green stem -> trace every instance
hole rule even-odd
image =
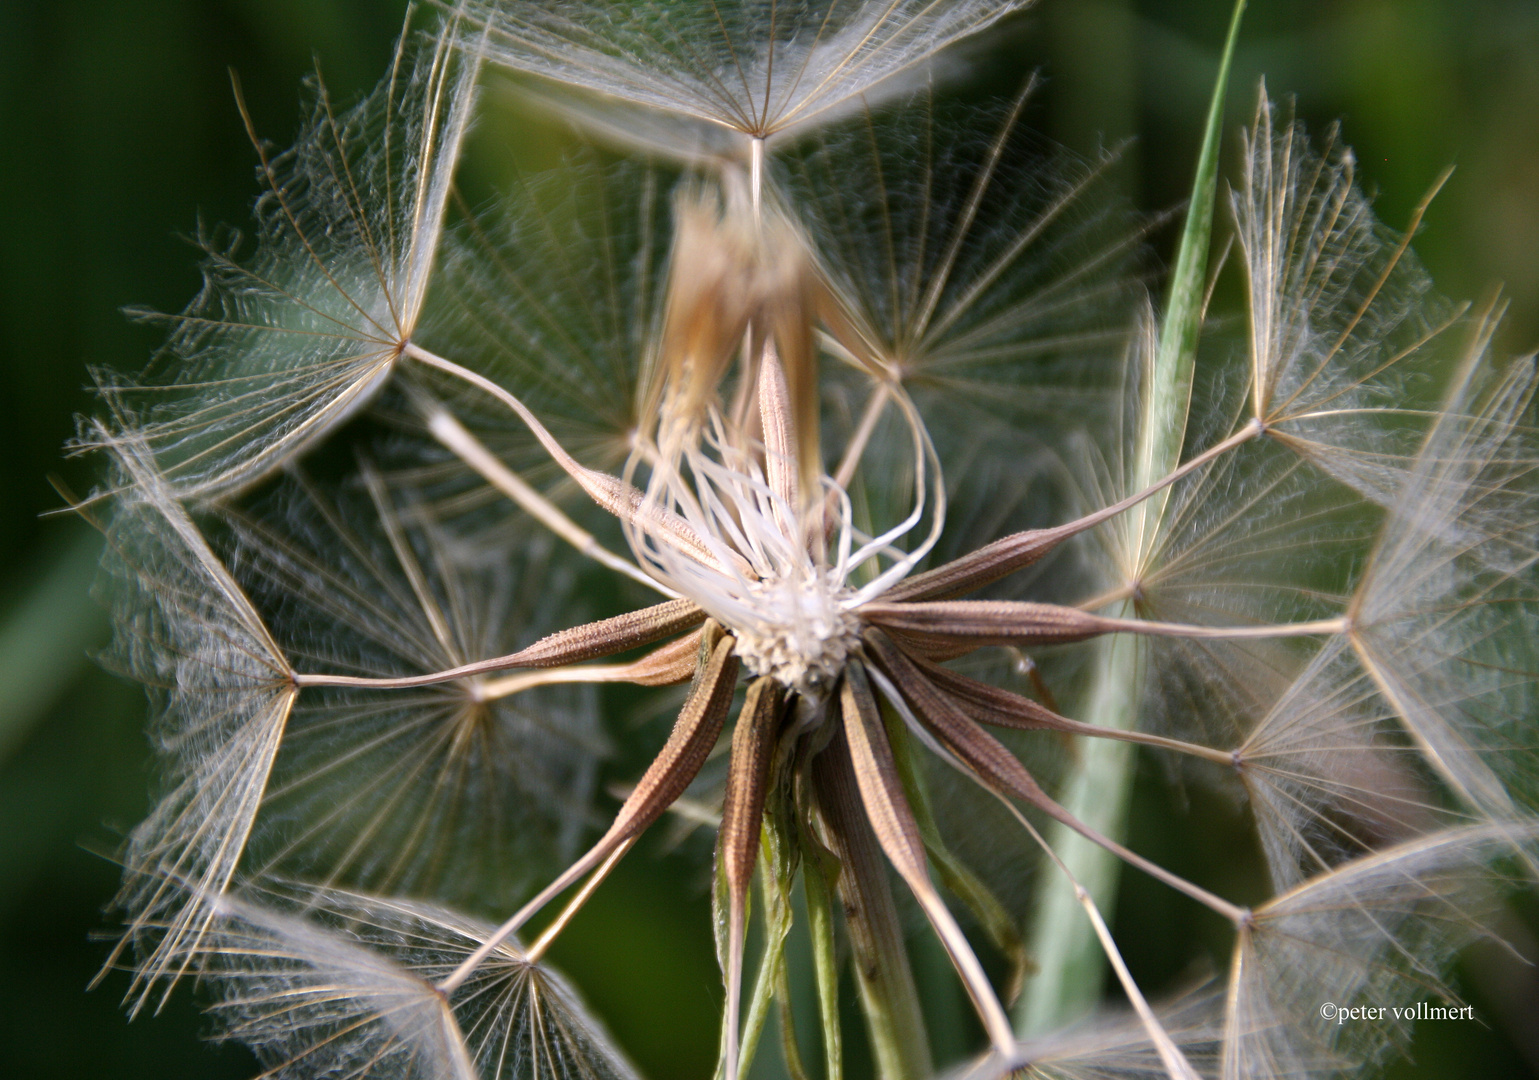
[[[768,1017],[774,994],[782,980],[785,942],[791,928],[790,881],[777,871],[775,857],[761,849],[759,865],[765,924],[762,954],[744,1018],[742,1040],[738,1061],[738,1076],[746,1076],[751,1066]],[[774,828],[765,828],[763,834],[767,842]]]
[[[1236,1],[1206,120],[1204,137],[1155,355],[1142,386],[1141,411],[1129,484],[1130,490],[1141,490],[1179,465],[1189,413],[1197,344],[1201,329],[1225,93],[1245,0]],[[1017,1029],[1023,1037],[1039,1036],[1083,1017],[1099,1003],[1106,972],[1100,945],[1067,879],[1056,875],[1047,879],[1032,929],[1031,944],[1039,971],[1027,984],[1017,1012]],[[1076,817],[1114,839],[1123,839],[1136,759],[1132,745],[1108,740],[1080,740],[1080,756],[1062,795],[1062,804]],[[1147,643],[1122,635],[1098,642],[1083,720],[1102,726],[1131,730],[1140,711]],[[1047,838],[1108,920],[1113,914],[1120,865],[1116,857],[1059,824]],[[1130,511],[1128,563],[1136,577],[1156,548],[1169,496],[1163,492]],[[1130,602],[1119,615],[1132,616]]]
[[[1131,490],[1142,490],[1177,467],[1185,436],[1197,346],[1203,321],[1208,257],[1216,197],[1218,158],[1227,82],[1246,0],[1236,1],[1208,112],[1196,175],[1171,282],[1171,289],[1158,343]],[[1168,492],[1143,504],[1143,513],[1155,521],[1162,516]]]
[[[841,864],[837,890],[843,906],[856,979],[879,1080],[923,1080],[932,1074],[930,1051],[901,924],[888,875],[886,861],[860,802],[849,754],[841,733],[813,763],[819,811],[824,827],[826,845]]]
[[[1031,954],[1038,970],[1027,980],[1016,1014],[1017,1031],[1025,1038],[1045,1035],[1092,1012],[1101,997],[1107,967],[1099,943],[1069,880],[1045,865],[1042,892],[1031,931]],[[1133,744],[1103,739],[1079,739],[1079,757],[1061,798],[1062,804],[1081,821],[1117,840],[1123,837],[1135,757]],[[1130,728],[1137,715],[1139,659],[1147,643],[1128,635],[1117,635],[1097,642],[1092,687],[1084,718],[1104,727]],[[1066,827],[1056,823],[1048,832],[1047,839],[1108,920],[1112,918],[1120,865],[1117,858]]]
[[[820,844],[815,848],[804,848],[803,882],[813,954],[824,1055],[824,1080],[842,1080],[842,1038],[838,1000],[839,973],[832,904],[832,894],[837,875],[836,861]]]

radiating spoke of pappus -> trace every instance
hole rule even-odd
[[[341,687],[306,688],[291,716],[265,793],[262,821],[250,838],[249,864],[377,890],[468,903],[494,895],[516,895],[570,857],[590,818],[597,771],[608,751],[592,686],[506,684],[491,673],[402,691]],[[568,624],[584,608],[569,558],[547,538],[492,540],[462,516],[453,529],[440,524],[409,487],[391,486],[365,462],[355,483],[326,484],[295,472],[257,501],[229,514],[232,570],[268,616],[270,629],[294,664],[309,674],[389,678],[437,672],[508,653]]]
[[[1539,602],[1534,583],[1535,466],[1539,463],[1539,434],[1520,423],[1537,380],[1531,358],[1497,370],[1488,355],[1490,325],[1477,324],[1450,392],[1418,451],[1405,463],[1397,500],[1366,537],[1359,525],[1340,530],[1338,537],[1353,537],[1361,568],[1343,604],[1348,630],[1303,664],[1304,653],[1257,644],[1194,649],[1190,642],[1177,646],[1187,658],[1185,680],[1169,680],[1177,665],[1165,664],[1167,686],[1191,689],[1161,694],[1166,727],[1197,739],[1223,739],[1214,732],[1195,732],[1189,719],[1200,696],[1210,725],[1226,714],[1238,738],[1233,763],[1252,803],[1274,881],[1283,888],[1352,854],[1425,833],[1440,823],[1509,819],[1533,812],[1536,796],[1531,733],[1539,668],[1534,645]]]
[[[699,3],[540,0],[534,3],[474,0],[464,17],[467,47],[480,50],[496,64],[538,77],[546,90],[580,90],[586,96],[557,98],[571,115],[624,144],[689,160],[749,157],[750,144],[825,122],[861,104],[901,92],[916,77],[930,71],[945,48],[986,28],[1005,15],[1030,6],[1031,0],[834,0],[828,3],[768,0],[709,0]]]
[[[1320,650],[1290,683],[1248,717],[1234,711],[1241,730],[1234,739],[1232,775],[1237,777],[1249,802],[1274,887],[1285,891],[1312,874],[1325,872],[1362,853],[1430,832],[1440,825],[1468,824],[1468,816],[1450,807],[1429,764],[1400,727],[1397,715],[1356,663],[1345,642],[1331,642]]]
[[[138,432],[178,498],[203,498],[240,489],[291,459],[364,405],[388,379],[421,314],[433,269],[455,166],[470,116],[475,65],[450,47],[443,33],[421,40],[409,26],[384,81],[352,109],[338,107],[317,75],[301,135],[291,149],[275,153],[249,124],[263,192],[254,206],[255,236],[250,243],[233,231],[202,234],[204,287],[181,315],[141,314],[170,328],[168,342],[147,371],[131,380],[103,370],[96,376],[117,427]],[[97,445],[88,430],[80,444]]]
[[[416,901],[280,882],[223,897],[216,906],[217,920],[192,959],[216,995],[210,1009],[222,1036],[251,1045],[271,1077],[416,1078],[420,1080],[627,1080],[637,1075],[564,979],[549,967],[526,958],[516,940],[503,943],[476,974],[453,994],[442,994],[433,983],[490,933],[491,928],[455,911]]]
[[[1340,610],[1350,584],[1346,566],[1371,543],[1378,515],[1347,487],[1321,484],[1318,473],[1288,448],[1263,438],[1246,416],[1245,386],[1230,373],[1195,388],[1185,435],[1186,459],[1226,446],[1210,463],[1151,503],[1149,512],[1121,515],[1099,527],[1091,539],[1098,568],[1097,594],[1075,598],[1091,610],[1129,601],[1145,617],[1175,621],[1244,624],[1324,617]],[[1068,441],[1068,456],[1074,459],[1079,501],[1085,509],[1117,503],[1139,489],[1139,436],[1145,425],[1157,343],[1157,327],[1151,311],[1135,324],[1116,380],[1118,404],[1104,433],[1083,432]]]
[[[1322,485],[1317,471],[1287,448],[1257,436],[1245,421],[1244,386],[1229,379],[1196,390],[1186,442],[1200,452],[1244,439],[1172,489],[1154,513],[1121,515],[1099,527],[1085,543],[1087,568],[1065,600],[1089,611],[1128,610],[1148,620],[1238,627],[1328,618],[1343,611],[1351,589],[1350,568],[1373,545],[1379,516],[1345,485]],[[1234,745],[1269,711],[1310,662],[1315,645],[1302,641],[1169,639],[1145,642],[1138,727],[1211,745]],[[1104,441],[1086,434],[1070,441],[1081,502],[1086,508],[1116,503],[1137,487],[1138,440],[1157,340],[1151,314],[1132,338],[1119,384],[1124,405]]]
[[[1003,1080],[1007,1077],[1025,1080],[1167,1080],[1168,1075],[1143,1023],[1130,1012],[1106,1012],[1072,1030],[1020,1043],[1018,1059],[1026,1064],[1013,1067],[994,1055],[966,1063],[944,1074],[945,1080]],[[1222,1029],[1213,986],[1201,986],[1154,1005],[1161,1024],[1201,1077],[1213,1076]]]
[[[1531,356],[1498,371],[1489,363],[1487,334],[1477,334],[1443,410],[1425,439],[1366,566],[1350,609],[1353,652],[1441,777],[1471,810],[1500,819],[1539,808],[1539,778],[1533,771],[1533,718],[1539,714],[1539,589],[1535,572],[1539,554],[1534,525],[1539,508],[1539,431],[1524,425],[1539,377]]]
[[[159,710],[157,739],[165,770],[166,793],[124,849],[125,883],[117,902],[129,922],[123,945],[139,953],[132,993],[137,1008],[156,985],[177,980],[186,951],[207,931],[213,904],[242,865],[302,869],[335,881],[463,899],[516,892],[570,853],[588,821],[588,804],[607,745],[597,726],[593,691],[557,674],[512,682],[484,677],[441,682],[404,694],[333,686],[300,691],[301,679],[334,675],[399,676],[434,672],[510,652],[523,636],[531,641],[572,615],[571,579],[549,565],[550,543],[492,548],[442,528],[407,493],[392,491],[366,466],[357,487],[329,492],[298,473],[224,520],[194,521],[174,498],[143,444],[101,432],[121,470],[123,490],[109,524],[108,589],[118,626],[109,661],[148,685]]]
[[[1084,163],[1032,133],[1025,118],[1038,82],[1033,78],[1012,101],[990,109],[936,102],[931,88],[820,131],[777,161],[774,168],[808,233],[842,307],[823,340],[833,354],[908,387],[924,410],[958,400],[1011,426],[1032,429],[1046,444],[1062,437],[1068,416],[1087,426],[1113,408],[1117,363],[1127,336],[1142,230],[1117,204],[1105,181],[1115,155]]]
[[[1070,432],[1102,431],[1116,410],[1118,362],[1129,333],[1129,303],[1137,294],[1142,231],[1112,196],[1105,178],[1113,158],[1084,163],[1030,135],[1024,113],[1032,106],[1033,81],[998,108],[969,108],[937,101],[930,88],[820,130],[777,158],[771,172],[804,227],[836,306],[818,338],[830,361],[825,381],[831,450],[830,470],[841,483],[857,481],[859,502],[879,521],[901,506],[910,484],[908,438],[893,402],[895,389],[913,398],[944,465],[953,515],[930,560],[963,554],[1003,534],[1063,520],[1074,508],[1066,459]]]

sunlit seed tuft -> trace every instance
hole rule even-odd
[[[403,348],[416,331],[435,267],[451,186],[474,100],[475,68],[440,38],[420,43],[409,34],[402,39],[390,72],[370,96],[346,112],[336,108],[320,78],[313,80],[311,112],[294,147],[275,155],[248,124],[264,192],[255,204],[256,242],[249,248],[234,231],[200,238],[205,251],[203,290],[181,315],[142,313],[144,319],[169,326],[169,340],[150,368],[135,380],[100,371],[98,381],[117,428],[131,430],[149,449],[168,486],[181,498],[207,499],[249,486],[315,445],[375,398],[397,368]],[[90,449],[101,443],[86,429],[79,442]]]

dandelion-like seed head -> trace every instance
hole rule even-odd
[[[1380,1058],[1387,1038],[1313,1032],[1321,997],[1377,1003],[1422,993],[1499,898],[1507,863],[1535,865],[1539,450],[1524,423],[1539,376],[1531,363],[1489,375],[1496,306],[1478,318],[1433,302],[1407,244],[1375,222],[1344,150],[1320,153],[1262,97],[1234,202],[1251,322],[1248,379],[1206,400],[1197,374],[1222,101],[1216,100],[1166,310],[1158,315],[1126,270],[1140,231],[1100,243],[1101,214],[1078,211],[1108,160],[1061,170],[1020,135],[1033,80],[1004,109],[955,111],[894,93],[952,42],[1028,4],[1023,0],[641,3],[462,0],[433,41],[351,114],[321,106],[297,149],[263,162],[262,247],[246,267],[213,250],[207,294],[174,323],[171,377],[132,390],[169,401],[140,412],[110,389],[114,422],[84,429],[116,462],[108,562],[119,666],[155,687],[165,794],[125,847],[124,946],[138,958],[135,1003],[191,974],[221,994],[214,1013],[279,1076],[616,1077],[634,1073],[543,956],[613,867],[670,808],[717,822],[716,924],[725,995],[719,1077],[745,1076],[777,997],[788,1075],[801,1075],[792,980],[816,984],[828,1076],[841,1075],[841,926],[879,1077],[927,1077],[933,1066],[893,882],[909,892],[953,966],[990,1045],[968,1076],[1079,1075],[1258,1080],[1353,1069]],[[694,167],[668,191],[664,166],[561,173],[499,195],[499,221],[451,199],[479,59],[532,75],[590,125]],[[1276,895],[1249,910],[1122,843],[1131,774],[1127,743],[1219,773],[1246,794]],[[1100,912],[1116,881],[1117,859],[1226,919],[1236,936],[1228,992],[1152,1008]],[[583,851],[604,740],[597,685],[688,686],[670,731],[602,834]],[[992,863],[1012,836],[1043,856],[1035,936],[947,839],[965,829]],[[1086,1024],[1069,1040],[1034,1037],[1073,1016],[1068,971],[1091,970],[1103,950],[1137,1024]],[[1440,409],[1413,407],[1403,387],[1467,329],[1462,364]],[[1104,567],[1014,576],[1098,527]],[[1096,508],[1051,524],[1072,459]],[[583,617],[629,594],[594,586],[596,566],[664,599]],[[952,771],[1003,828],[929,793]],[[1076,741],[1065,779],[1027,746],[1045,736]],[[785,949],[796,911],[807,912],[815,973]],[[1010,963],[1004,986],[973,951],[976,930]],[[1023,650],[1083,647],[1072,664],[1039,666]],[[296,460],[321,440],[351,448],[313,469]],[[570,899],[526,946],[520,930],[570,890]],[[385,401],[391,437],[351,417]],[[476,911],[521,903],[498,927],[440,904]],[[763,950],[747,1001],[748,942]]]

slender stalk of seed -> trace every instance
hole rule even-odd
[[[1348,623],[1342,618],[1302,622],[1243,626],[1208,626],[1100,616],[1077,608],[1039,602],[991,600],[956,600],[908,603],[873,602],[856,609],[864,620],[921,645],[942,651],[991,645],[1040,645],[1070,643],[1112,633],[1196,639],[1252,639],[1336,634],[1344,632]]]
[[[671,600],[658,605],[550,634],[519,652],[418,676],[394,677],[366,677],[303,673],[293,674],[292,681],[298,686],[343,686],[398,689],[429,685],[514,668],[557,668],[635,648],[690,629],[705,621],[705,613],[689,600]],[[676,644],[672,643],[627,666],[640,682],[654,676],[671,681]]]
[[[935,820],[926,782],[914,759],[911,740],[901,718],[887,701],[879,701],[884,722],[899,778],[913,814],[928,857],[942,886],[954,897],[966,905],[995,946],[1010,962],[1009,975],[1002,998],[1007,1008],[1019,994],[1029,962],[1023,939],[1015,919],[993,893],[945,844]]]
[[[482,682],[474,687],[473,695],[476,701],[492,701],[540,686],[564,683],[626,682],[644,686],[664,686],[688,681],[695,673],[700,634],[696,632],[677,639],[630,663],[602,665],[574,665],[513,674]]]
[[[1106,957],[1112,965],[1120,984],[1134,1006],[1151,1037],[1167,1073],[1178,1080],[1199,1080],[1197,1073],[1160,1024],[1127,967],[1096,904],[1081,884],[1072,882],[1075,895],[1089,917],[1100,945]]]
[[[1030,948],[1038,970],[1028,981],[1016,1011],[1017,1029],[1024,1039],[1044,1035],[1091,1012],[1101,997],[1105,966],[1103,955],[1084,921],[1076,889],[1063,879],[1044,881],[1030,934]],[[1132,776],[1133,748],[1129,743],[1101,740],[1080,746],[1078,758],[1063,793],[1064,803],[1075,815],[1107,833],[1122,835]],[[1085,709],[1096,725],[1111,730],[1131,727],[1139,705],[1135,685],[1144,648],[1134,639],[1117,637],[1097,644],[1094,668],[1096,683]],[[1049,830],[1051,845],[1072,865],[1086,895],[1109,907],[1115,896],[1119,864],[1100,847],[1059,824]]]
[[[942,749],[957,759],[987,787],[1033,806],[1085,839],[1237,923],[1247,917],[1245,911],[1135,853],[1077,817],[1047,795],[1014,754],[967,717],[950,699],[924,678],[917,666],[878,629],[865,634],[865,643],[884,674],[894,683],[921,723],[937,740]]]
[[[1074,521],[1048,528],[1028,530],[1002,538],[932,570],[908,578],[882,595],[888,602],[947,599],[973,591],[1037,562],[1065,541],[1126,512],[1163,493],[1173,484],[1212,461],[1262,434],[1265,428],[1258,422],[1251,422],[1230,436],[1148,484],[1134,494]]]
[[[631,836],[617,847],[589,878],[552,923],[544,929],[525,954],[525,958],[529,964],[537,964],[554,941],[581,909],[588,899],[639,838],[639,834]]]
[[[1240,991],[1248,974],[1246,967],[1252,952],[1253,927],[1249,924],[1241,926],[1236,936],[1232,951],[1225,997],[1223,1055],[1223,1077],[1240,1076],[1243,1072],[1243,1049],[1246,1045],[1242,1026],[1245,1013],[1240,1007]]]
[[[929,877],[921,834],[904,794],[893,754],[876,702],[860,664],[851,664],[846,670],[841,693],[842,715],[857,784],[870,823],[883,851],[913,893],[950,956],[997,1052],[1008,1057],[1014,1054],[1016,1045],[1011,1026],[980,964]]]
[[[671,590],[656,581],[633,562],[610,551],[493,454],[446,409],[433,406],[427,416],[428,431],[444,446],[477,472],[485,480],[586,557],[666,595],[676,596]]]
[[[437,987],[442,993],[452,992],[502,943],[552,899],[607,859],[616,847],[645,830],[680,796],[699,771],[720,733],[735,689],[738,661],[732,650],[736,641],[728,635],[708,634],[701,644],[715,638],[709,660],[666,743],[621,808],[606,834],[586,853],[503,924]]]
[[[826,845],[840,864],[838,887],[851,947],[853,964],[878,1077],[882,1080],[926,1080],[932,1071],[929,1046],[901,927],[880,847],[865,814],[850,761],[848,744],[839,724],[825,750],[812,760],[813,783]],[[837,1025],[837,1011],[830,1002],[823,1007]]]
[[[1173,1080],[1201,1080],[1190,1063],[1157,1018],[1127,967],[1105,921],[1094,900],[1080,882],[1075,879],[1067,865],[1030,822],[1006,801],[1018,820],[1041,846],[1069,883],[1076,901],[1086,913],[1100,948],[1112,966],[1123,989],[1139,1016],[1169,1077]],[[1241,935],[1243,939],[1248,924],[1241,923]]]
[[[954,717],[949,723],[932,728],[931,749],[943,760],[981,784],[996,797],[1040,846],[1071,884],[1075,899],[1087,914],[1101,948],[1110,961],[1172,1080],[1198,1080],[1197,1075],[1152,1010],[1129,972],[1092,897],[1071,874],[1065,863],[1014,803],[1012,795],[1053,814],[1059,821],[1073,822],[1037,788],[1016,759],[996,742],[990,750],[986,734],[979,746],[970,746],[970,738],[954,739],[948,737],[958,725]],[[899,709],[912,730],[921,731],[919,719],[903,705],[895,687],[873,667],[872,675],[882,683],[883,691]],[[1005,773],[1014,770],[1025,778],[1027,787],[1038,793],[1034,796],[1007,783],[1001,784],[997,764],[1009,761]],[[1226,907],[1237,927],[1243,931],[1249,924],[1249,913],[1219,900],[1221,914]],[[1170,882],[1173,876],[1145,862],[1142,867]],[[1194,886],[1185,891],[1202,900],[1202,891]],[[1132,854],[1121,848],[1120,853],[1125,858]],[[1141,864],[1135,855],[1130,861]]]
[[[877,385],[871,395],[833,476],[836,486],[842,489],[848,489],[853,481],[855,474],[865,450],[885,410],[891,395],[890,387],[885,382]]]
[[[1146,745],[1187,754],[1227,766],[1235,765],[1235,751],[1227,751],[1157,735],[1111,728],[1103,728],[1061,716],[1036,701],[970,678],[945,667],[915,657],[915,664],[930,682],[959,705],[964,713],[982,723],[1018,730],[1058,732]]]
[[[537,417],[515,396],[493,381],[465,367],[413,344],[407,344],[402,354],[472,385],[494,398],[519,417],[555,462],[602,508],[632,527],[641,528],[705,565],[724,573],[732,572],[720,563],[714,551],[689,524],[677,515],[657,505],[625,481],[581,465],[560,444]],[[740,559],[734,566],[741,572],[752,572]]]
[[[753,211],[756,219],[760,217],[762,210],[762,196],[765,146],[763,137],[756,137],[751,140],[751,195]]]
[[[1236,0],[1209,108],[1201,151],[1146,399],[1133,470],[1133,489],[1141,490],[1176,467],[1185,437],[1197,343],[1201,328],[1225,91],[1246,0]],[[1026,1037],[1045,1034],[1088,1013],[1099,999],[1104,976],[1100,919],[1114,902],[1119,865],[1116,856],[1059,822],[1050,830],[1049,843],[1063,861],[1068,880],[1048,883],[1038,910],[1030,942],[1039,967],[1017,1009],[1017,1029]],[[1122,835],[1133,776],[1134,755],[1131,744],[1100,739],[1082,747],[1079,762],[1064,791],[1063,807],[1071,816],[1111,837]],[[1145,651],[1138,639],[1117,634],[1099,645],[1084,720],[1101,728],[1132,729],[1141,705],[1140,685]],[[1142,559],[1163,515],[1168,496],[1162,493],[1134,510],[1135,558]],[[1088,934],[1083,915],[1094,904],[1095,934]],[[1126,600],[1113,615],[1132,615],[1132,603]]]

